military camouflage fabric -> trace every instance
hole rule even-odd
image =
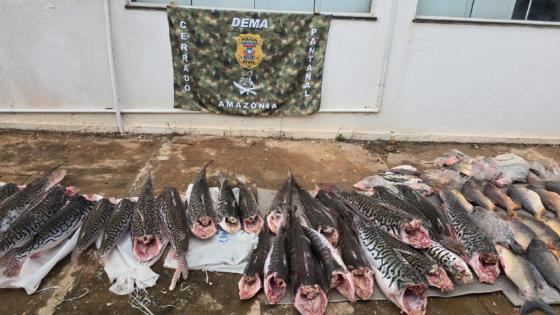
[[[330,22],[329,16],[300,14],[226,11],[178,8],[169,7],[167,11],[169,22],[174,71],[175,107],[189,110],[242,115],[305,115],[315,113],[320,105],[322,78],[325,50]]]

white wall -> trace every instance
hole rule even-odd
[[[383,108],[376,114],[352,113],[320,113],[306,117],[277,117],[257,118],[204,114],[124,114],[125,130],[136,132],[183,132],[244,135],[287,135],[297,137],[333,137],[340,132],[356,138],[392,138],[422,140],[560,142],[560,102],[560,63],[555,59],[560,53],[557,28],[542,28],[519,26],[413,23],[416,7],[416,0],[400,0],[398,4],[392,51],[390,56]],[[0,107],[29,108],[104,108],[111,105],[111,91],[106,52],[102,1],[50,1],[42,0],[28,1],[33,9],[20,5],[21,1],[5,0],[0,2]],[[126,10],[123,0],[112,0],[111,13],[120,105],[123,110],[142,109],[172,109],[173,99],[172,66],[166,16],[162,11]],[[373,0],[378,21],[334,20],[331,25],[324,73],[322,109],[352,109],[375,108],[391,0]],[[54,120],[42,115],[18,114],[0,115],[0,127],[57,128],[53,122],[94,130],[115,130],[115,121],[104,117],[84,124],[80,117],[58,114]],[[30,41],[22,40],[31,37],[37,40],[36,47],[29,50]],[[27,22],[21,17],[32,16]]]

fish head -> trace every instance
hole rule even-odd
[[[320,286],[316,284],[317,285],[301,285],[298,289],[294,298],[294,306],[301,314],[312,315],[320,315],[325,313],[326,307],[328,303],[328,300],[326,295]]]
[[[274,272],[267,276],[264,282],[264,288],[266,297],[270,304],[276,304],[282,299],[286,292],[287,286],[286,281],[279,276],[277,272]]]
[[[243,219],[243,228],[246,232],[254,234],[256,234],[260,233],[264,223],[264,221],[262,217],[259,213],[255,213],[255,214]]]
[[[351,302],[355,302],[356,299],[354,282],[351,273],[347,271],[346,272],[334,271],[331,275],[331,288],[334,288]]]
[[[148,261],[159,255],[163,249],[164,245],[164,242],[161,235],[144,235],[133,238],[133,252],[136,258],[140,261]]]
[[[194,221],[191,225],[191,231],[194,235],[200,239],[207,239],[211,237],[217,233],[217,229],[213,219],[209,216],[204,216]]]
[[[498,255],[491,253],[475,252],[470,259],[469,263],[475,272],[480,282],[493,284],[500,273],[499,266],[498,261],[499,263]]]
[[[396,302],[407,315],[421,315],[425,314],[427,303],[427,286],[424,284],[411,284],[413,285],[408,285],[401,289],[398,293]]]
[[[241,300],[246,300],[251,298],[257,294],[260,289],[262,285],[260,277],[257,273],[253,275],[243,275],[238,284],[239,292],[239,296]]]
[[[404,243],[408,244],[413,247],[422,249],[430,247],[431,241],[428,231],[422,225],[422,221],[415,219],[407,223],[403,224],[400,233],[401,238]]]
[[[267,216],[267,223],[270,230],[273,234],[277,234],[280,229],[284,224],[285,220],[285,216],[283,212],[282,211],[278,209],[273,209]]]
[[[363,268],[358,268],[351,271],[352,276],[354,283],[355,290],[355,294],[359,299],[363,300],[367,300],[373,295],[374,283],[373,272],[370,268],[366,267],[361,267]]]
[[[435,270],[431,270],[430,272],[426,273],[426,277],[430,285],[434,287],[439,288],[442,292],[446,292],[451,291],[454,287],[453,283],[446,273],[444,269],[436,264],[435,266]]]

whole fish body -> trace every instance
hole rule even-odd
[[[472,180],[468,180],[463,186],[461,192],[468,201],[474,204],[492,211],[496,209],[496,205],[486,196],[482,192],[477,184]]]
[[[291,202],[290,198],[292,193],[293,179],[291,172],[287,179],[284,183],[281,189],[276,193],[268,213],[266,216],[266,221],[271,232],[271,233],[276,234],[284,224],[286,219],[287,213],[287,207],[289,207]]]
[[[516,241],[513,232],[508,223],[495,213],[485,208],[475,206],[471,214],[470,215],[473,220],[483,231],[483,232],[493,240],[494,244],[501,244],[507,246],[516,253],[519,254],[524,252],[523,246]]]
[[[339,243],[338,243],[342,258],[348,269],[351,273],[354,284],[355,292],[357,298],[363,300],[368,300],[373,294],[374,282],[373,271],[365,254],[361,247],[360,242],[355,232],[351,227],[352,220],[349,216],[346,211],[345,205],[330,194],[323,190],[317,192],[316,198],[324,204],[336,218],[338,224],[339,238]]]
[[[220,187],[218,201],[218,208],[216,213],[216,217],[218,225],[225,231],[231,234],[238,232],[241,228],[241,224],[239,218],[239,207],[228,179],[224,172],[220,172],[219,177]]]
[[[63,208],[59,210],[39,232],[27,243],[21,247],[15,248],[3,257],[8,261],[8,265],[5,271],[5,275],[12,276],[19,274],[24,258],[28,257],[32,258],[43,251],[57,246],[73,234],[80,226],[93,207],[95,203],[79,195],[74,195]]]
[[[405,212],[376,203],[372,198],[352,192],[338,192],[336,194],[344,203],[362,213],[383,229],[401,241],[416,248],[428,248],[431,242],[429,233],[423,226],[423,221]]]
[[[288,262],[286,250],[286,231],[282,227],[274,238],[270,249],[267,255],[264,266],[264,289],[266,298],[270,304],[276,304],[284,297],[288,284]]]
[[[180,278],[186,280],[188,276],[188,266],[186,256],[189,244],[189,229],[186,214],[186,207],[177,189],[169,187],[166,187],[161,195],[158,197],[156,202],[158,207],[160,217],[163,224],[163,232],[171,244],[174,256],[177,258],[178,264],[172,278],[169,290],[174,290]]]
[[[483,191],[486,197],[487,197],[495,204],[505,209],[510,216],[514,216],[517,214],[513,211],[521,208],[521,205],[515,202],[504,192],[498,187],[492,183],[487,183],[484,187]]]
[[[85,219],[82,225],[77,243],[72,253],[72,263],[77,264],[80,256],[84,252],[91,246],[102,232],[114,208],[114,206],[110,200],[106,198],[103,198],[98,201],[92,211]]]
[[[550,247],[556,250],[560,250],[560,236],[551,228],[541,221],[537,220],[532,217],[525,215],[519,215],[518,220],[527,226],[535,233],[538,238],[546,243]]]
[[[425,278],[414,268],[396,251],[392,247],[388,240],[388,233],[373,225],[368,225],[359,222],[357,228],[364,249],[370,256],[370,260],[374,268],[377,284],[385,296],[406,314],[413,315],[421,315],[425,313],[427,302],[427,283]]]
[[[240,182],[239,189],[239,211],[240,217],[244,231],[248,233],[255,234],[259,234],[264,224],[264,221],[259,211],[257,201],[255,197],[247,186]]]
[[[0,187],[0,203],[17,192],[19,190],[17,185],[13,183],[8,183],[1,186]]]
[[[538,194],[528,189],[526,185],[518,184],[513,184],[508,189],[508,195],[515,201],[522,205],[524,209],[532,213],[537,219],[541,219],[543,214],[546,212],[546,209],[542,203]]]
[[[456,196],[458,192],[447,189],[440,193],[440,197],[444,202],[450,219],[453,226],[456,231],[459,238],[465,245],[468,255],[468,262],[475,272],[478,277],[480,282],[493,284],[500,273],[498,261],[498,255],[492,241],[478,226],[470,217]]]
[[[310,314],[319,315],[325,312],[328,301],[325,291],[329,286],[319,262],[312,253],[310,242],[303,232],[303,228],[290,213],[291,217],[286,224],[288,229],[287,250],[290,269],[290,283],[294,297],[293,304],[300,314]]]
[[[102,238],[100,247],[96,252],[96,256],[102,266],[104,264],[106,259],[116,245],[129,233],[131,220],[135,204],[136,203],[128,199],[121,199],[116,206],[114,211],[112,212],[104,229],[103,230]]]
[[[510,218],[506,220],[510,228],[517,243],[521,245],[524,250],[526,250],[532,240],[538,238],[535,232],[530,228],[517,219]]]
[[[132,217],[131,226],[131,232],[134,256],[140,261],[148,261],[159,255],[166,245],[166,241],[161,231],[161,224],[159,219],[157,206],[154,197],[151,177],[148,173],[148,177],[135,205]]]
[[[560,195],[557,193],[541,188],[529,186],[530,189],[538,194],[544,206],[549,210],[555,213],[557,217],[560,217]]]
[[[355,288],[351,273],[347,268],[338,252],[327,238],[319,232],[311,228],[303,227],[304,232],[310,242],[312,250],[320,261],[328,281],[331,289],[335,289],[351,302],[355,302]]]
[[[210,195],[209,189],[206,176],[206,167],[214,161],[208,161],[199,172],[192,187],[188,209],[188,216],[191,232],[197,237],[201,239],[208,239],[217,233],[216,222],[216,216]]]
[[[542,301],[540,297],[545,284],[545,280],[534,265],[521,256],[515,254],[503,246],[497,244],[497,250],[500,256],[500,262],[506,275],[518,288],[521,294],[526,300],[525,304],[521,307],[521,314],[529,314],[535,307],[543,310],[548,314],[555,314],[554,310],[548,305]]]
[[[44,200],[40,203],[20,216],[7,231],[0,235],[0,257],[12,249],[23,245],[34,237],[48,222],[64,205],[66,201],[65,189],[60,186],[55,186],[49,190]]]
[[[263,276],[263,271],[265,267],[265,262],[271,246],[270,237],[270,232],[267,225],[264,225],[261,230],[258,236],[258,241],[256,246],[252,251],[248,262],[245,268],[242,276],[238,284],[239,292],[239,296],[241,300],[246,300],[252,298],[260,291],[264,279]]]
[[[538,269],[540,273],[545,279],[549,285],[560,291],[560,263],[554,255],[550,251],[545,243],[540,240],[534,239],[530,244],[527,249],[527,257],[530,262]]]
[[[67,173],[64,169],[57,168],[45,173],[36,181],[28,185],[21,190],[15,193],[0,203],[0,233],[5,232],[18,217],[28,209],[31,208],[43,200],[49,189],[60,182]]]
[[[339,239],[339,233],[336,225],[336,221],[328,215],[328,212],[321,202],[312,197],[312,196],[299,185],[295,184],[298,190],[301,202],[303,206],[305,214],[313,228],[325,236],[335,248],[336,247]]]
[[[426,253],[442,266],[451,277],[454,282],[460,284],[471,284],[473,281],[473,276],[468,266],[463,258],[435,241],[432,241],[431,246],[425,250]]]

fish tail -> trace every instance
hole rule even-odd
[[[214,160],[210,160],[208,161],[203,165],[202,170],[205,170],[208,166],[214,162]]]
[[[555,315],[556,313],[553,308],[542,300],[540,299],[536,299],[534,300],[526,301],[521,308],[520,313],[522,315],[527,315],[531,313],[536,310],[540,310],[544,312],[545,314],[550,315]]]
[[[61,165],[54,167],[51,171],[50,171],[46,173],[41,177],[40,182],[44,184],[47,188],[48,189],[59,183],[66,175],[66,173],[67,173],[65,169],[61,168]]]
[[[218,177],[220,185],[224,185],[222,184],[228,179],[227,176],[224,171],[220,170],[219,175],[218,173]]]

